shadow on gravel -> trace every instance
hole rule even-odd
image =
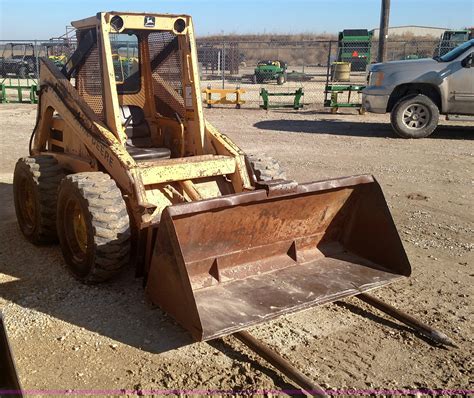
[[[290,384],[283,380],[280,373],[270,368],[270,365],[266,366],[261,365],[246,354],[239,351],[234,348],[222,339],[215,339],[217,340],[208,341],[208,344],[228,357],[240,364],[246,362],[250,364],[253,369],[261,372],[273,380],[274,383],[277,390],[285,391],[287,395],[297,397],[307,396],[298,386]],[[234,386],[233,391],[241,391],[244,389],[238,386]],[[252,384],[251,380],[248,384]],[[289,393],[293,391],[296,393]]]
[[[381,325],[397,331],[401,333],[407,333],[415,336],[431,346],[435,347],[439,347],[438,345],[428,338],[414,329],[405,325],[393,320],[382,317],[351,303],[341,301],[337,301],[333,303],[342,308],[344,308],[355,314],[377,323]],[[446,349],[445,347],[442,348]]]
[[[13,202],[12,184],[0,183],[0,199],[3,203],[0,207],[0,272],[8,276],[7,282],[0,284],[0,297],[29,310],[34,310],[122,343],[153,353],[161,353],[194,343],[184,330],[159,309],[153,307],[146,302],[142,280],[134,277],[134,269],[129,269],[118,279],[110,283],[98,285],[84,285],[72,278],[66,270],[59,245],[36,246],[26,241],[17,226]],[[50,326],[59,329],[51,333],[52,338],[58,339],[72,331],[66,325],[56,322]],[[45,322],[33,320],[42,316],[28,311],[22,311],[20,317],[26,317],[41,326],[43,331]],[[16,325],[22,325],[25,319],[15,319]]]
[[[358,306],[351,303],[340,301],[336,301],[334,304],[351,312],[355,314],[363,317],[380,324],[389,328],[394,329],[400,332],[407,331],[412,332],[412,329],[404,325],[377,315]]]
[[[84,285],[72,278],[67,271],[58,245],[36,246],[25,240],[18,228],[14,210],[12,184],[0,183],[0,199],[3,203],[0,207],[0,272],[8,276],[7,282],[0,284],[0,297],[27,309],[34,310],[97,334],[152,353],[161,353],[194,343],[185,331],[158,308],[153,308],[146,301],[141,279],[134,278],[134,269],[129,269],[118,279],[110,283],[98,285]],[[293,386],[286,384],[277,373],[259,364],[245,355],[236,351],[222,340],[208,342],[215,348],[232,358],[249,362],[257,369],[271,377],[284,390],[294,390]],[[403,332],[411,331],[411,329],[371,313],[347,302],[337,302],[338,305],[373,321]],[[50,325],[58,330],[50,334],[58,339],[72,331],[67,326],[56,323]],[[38,315],[26,312],[20,315],[35,319]],[[16,319],[17,325],[21,325],[24,319]],[[38,327],[44,328],[45,322],[41,321]]]
[[[254,127],[264,130],[316,134],[323,134],[344,136],[367,137],[386,137],[403,140],[397,137],[388,123],[360,122],[345,121],[341,119],[294,120],[277,120],[266,120],[255,123]],[[437,130],[430,136],[424,139],[455,139],[470,140],[474,139],[474,127],[468,126],[439,126]]]
[[[11,184],[0,182],[0,200],[2,204],[0,207],[0,219],[2,224],[12,220],[16,221],[14,208],[13,201],[13,185]]]

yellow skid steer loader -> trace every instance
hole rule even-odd
[[[173,15],[101,12],[95,16],[71,23],[77,30],[78,47],[61,71],[48,59],[41,59],[41,81],[37,120],[30,144],[30,156],[18,160],[14,177],[14,194],[17,217],[23,234],[32,242],[38,244],[59,240],[66,264],[76,278],[86,283],[102,282],[111,278],[131,262],[145,279],[147,296],[174,318],[197,340],[207,340],[233,333],[282,315],[374,289],[410,275],[410,265],[379,185],[372,176],[365,175],[301,184],[279,178],[278,166],[246,155],[229,139],[204,119],[192,18],[185,15]],[[123,61],[122,48],[133,48],[138,57],[132,66]]]

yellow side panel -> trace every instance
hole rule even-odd
[[[208,155],[199,156],[165,160],[160,161],[152,165],[148,164],[143,168],[140,169],[142,180],[145,185],[150,185],[177,181],[181,181],[216,176],[233,174],[236,168],[235,159],[228,156]]]

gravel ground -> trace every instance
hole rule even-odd
[[[421,319],[451,336],[459,346],[458,350],[439,348],[416,336],[406,327],[353,298],[286,316],[251,329],[252,333],[278,351],[306,374],[326,388],[351,389],[472,389],[473,375],[473,245],[474,215],[472,202],[474,166],[473,124],[445,122],[431,138],[413,141],[393,138],[387,116],[319,113],[310,109],[298,112],[221,109],[205,110],[208,119],[245,150],[259,150],[280,160],[289,177],[301,182],[354,174],[372,173],[381,183],[413,268],[412,277],[376,292],[375,295]],[[192,343],[187,334],[158,309],[150,307],[145,301],[141,281],[134,278],[132,269],[113,283],[100,286],[82,286],[66,273],[58,246],[36,247],[23,240],[16,223],[12,201],[12,172],[17,158],[27,153],[27,142],[35,121],[35,106],[6,104],[0,106],[0,191],[3,204],[0,208],[0,307],[4,313],[21,380],[25,389],[122,390],[129,396],[131,390],[191,389],[196,390],[296,389],[295,385],[231,337],[205,343]]]

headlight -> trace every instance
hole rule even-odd
[[[377,72],[371,72],[369,75],[369,86],[373,86],[377,87],[382,86],[383,81],[384,77],[384,72],[380,71],[375,71]]]

